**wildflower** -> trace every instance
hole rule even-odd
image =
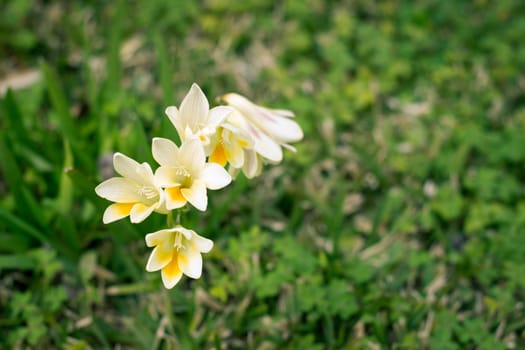
[[[253,127],[246,118],[241,115],[236,109],[226,118],[223,124],[218,130],[217,144],[213,146],[214,150],[209,159],[210,162],[215,162],[223,166],[228,162],[230,164],[229,173],[234,176],[242,169],[245,174],[249,179],[259,175],[262,169],[263,158],[254,150],[254,141],[248,130]]]
[[[146,266],[146,271],[151,272],[161,270],[162,279],[164,286],[168,289],[173,288],[184,274],[191,278],[198,279],[202,273],[202,258],[201,253],[207,253],[212,249],[213,245],[212,241],[199,235],[192,230],[187,229],[179,225],[173,228],[161,230],[153,233],[147,234],[145,238],[148,247],[154,247]]]
[[[196,137],[200,140],[205,149],[207,156],[211,153],[212,149],[210,147],[211,138],[216,134],[217,127],[222,123],[229,113],[233,110],[225,106],[221,106],[215,107],[210,110],[208,100],[198,85],[194,83],[187,94],[182,101],[179,110],[174,106],[169,106],[165,111],[169,119],[175,127],[180,137],[182,142]]]
[[[231,177],[226,170],[216,163],[207,163],[205,154],[202,146],[198,139],[191,139],[184,142],[179,149],[171,140],[161,138],[153,138],[153,144],[152,151],[154,159],[161,165],[155,172],[155,176],[160,186],[165,187],[166,208],[170,210],[182,207],[188,202],[201,211],[207,210],[207,189],[217,190],[226,186],[231,182]]]
[[[95,189],[96,193],[101,197],[109,200],[115,202],[106,209],[103,216],[103,222],[106,224],[123,218],[129,216],[132,223],[140,223],[154,211],[164,213],[165,209],[163,205],[164,196],[161,188],[157,186],[151,167],[146,163],[140,164],[134,160],[120,153],[115,153],[113,157],[113,165],[117,173],[123,177],[114,177],[107,180],[98,185]]]
[[[294,151],[296,149],[287,143],[298,141],[303,138],[303,133],[299,125],[291,119],[295,115],[290,110],[271,109],[256,105],[246,98],[236,93],[228,93],[220,98],[229,106],[235,108],[244,119],[242,125],[245,131],[250,135],[254,142],[253,148],[255,152],[267,160],[273,163],[281,162],[283,156],[281,146]]]
[[[244,150],[253,148],[253,142],[251,136],[245,131],[246,127],[244,118],[236,111],[229,114],[224,122],[217,130],[217,134],[214,140],[215,142],[212,146],[213,151],[210,156],[209,161],[217,163],[224,167],[228,163],[235,168],[242,168],[245,162]]]

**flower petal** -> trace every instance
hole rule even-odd
[[[207,188],[214,190],[216,190],[224,187],[231,183],[231,177],[225,169],[219,165],[215,163],[206,163],[204,169],[202,173],[201,178],[205,183]]]
[[[137,170],[140,166],[138,162],[127,156],[118,152],[113,155],[113,164],[116,171],[118,173],[122,176],[133,180],[140,183],[143,181],[142,175],[138,173]]]
[[[177,181],[180,178],[179,173],[181,171],[174,167],[166,166],[162,166],[156,169],[155,175],[155,179],[158,186],[163,187],[169,187],[178,186],[181,184]]]
[[[141,181],[140,184],[147,186],[156,187],[154,175],[151,166],[146,162],[143,163],[141,163],[137,169],[138,179],[139,177]]]
[[[132,208],[130,214],[130,221],[133,223],[139,223],[143,221],[154,211],[156,207],[154,206],[148,206],[142,203],[136,203]]]
[[[187,250],[182,250],[178,252],[177,256],[178,266],[182,271],[186,275],[191,278],[197,279],[201,277],[202,271],[202,256],[197,250],[189,249]]]
[[[153,158],[162,166],[177,166],[177,160],[179,152],[179,149],[176,144],[172,141],[168,139],[157,137],[153,139],[152,146],[152,150]]]
[[[253,148],[260,154],[264,157],[274,162],[280,162],[282,159],[282,151],[277,141],[273,139],[264,132],[254,123],[250,122],[246,119],[242,124],[242,129],[253,141]]]
[[[241,168],[244,162],[244,151],[242,146],[238,145],[235,145],[231,147],[225,147],[226,149],[226,156],[228,160],[232,167],[239,168]]]
[[[180,280],[183,274],[178,265],[178,262],[176,258],[173,258],[169,264],[162,268],[161,273],[162,280],[165,288],[170,289],[174,287]]]
[[[263,157],[273,162],[279,162],[282,160],[283,156],[282,150],[278,143],[273,140],[265,134],[260,134],[254,146],[254,150],[258,153]]]
[[[254,150],[245,150],[244,154],[245,160],[243,168],[243,171],[247,178],[251,179],[259,175],[262,169],[262,163],[260,158],[256,153]]]
[[[172,244],[174,234],[172,229],[163,229],[165,230],[161,230],[151,233],[147,234],[145,238],[146,244],[149,247],[151,247],[164,244],[167,246],[173,245]]]
[[[236,124],[226,123],[222,125],[223,132],[222,133],[222,138],[226,144],[237,145],[243,148],[252,148],[253,146],[252,136],[250,136],[248,129],[249,129],[248,122],[241,116],[240,121]],[[239,115],[239,113],[237,112],[231,115]]]
[[[184,125],[182,125],[178,109],[174,106],[170,106],[166,108],[165,113],[166,114],[168,118],[176,129],[178,134],[182,135],[184,129]]]
[[[125,178],[115,177],[116,178],[111,178],[103,182],[94,189],[98,196],[114,202],[125,203],[133,203],[141,201],[141,197],[138,192],[138,188],[137,184],[130,180]]]
[[[210,127],[215,128],[221,125],[228,116],[230,114],[234,112],[234,111],[231,107],[225,106],[219,106],[212,108],[209,112],[208,119],[208,123],[207,123]]]
[[[179,186],[175,186],[177,187],[173,187],[167,188],[165,189],[166,197],[166,208],[169,210],[177,209],[182,207],[188,202],[182,194]]]
[[[297,150],[294,146],[287,144],[284,144],[280,145],[284,148],[285,148],[295,153],[297,152]]]
[[[264,108],[259,108],[259,115],[261,119],[257,121],[257,125],[266,133],[271,137],[280,143],[285,143],[298,141],[303,138],[303,133],[298,123],[293,120],[279,116]]]
[[[106,224],[116,221],[125,217],[129,216],[131,210],[135,203],[114,203],[107,207],[103,215],[103,223]]]
[[[196,232],[192,230],[187,229],[180,225],[178,225],[171,230],[174,232],[178,232],[182,234],[187,240],[191,240],[194,235],[196,235]]]
[[[197,250],[202,253],[208,253],[212,249],[214,244],[213,241],[204,237],[199,235],[193,231],[192,232],[192,237],[190,241],[191,245]]]
[[[296,115],[292,111],[283,109],[273,109],[262,107],[260,107],[267,110],[272,113],[279,115],[279,116],[284,117],[292,118]]]
[[[205,123],[208,115],[209,109],[209,105],[208,101],[206,97],[200,88],[197,84],[193,83],[188,94],[184,98],[180,106],[179,112],[179,116],[181,119],[181,124],[187,126],[194,130],[194,127]]]
[[[198,209],[202,211],[205,211],[207,207],[207,199],[206,184],[202,181],[198,180],[194,180],[192,186],[189,188],[181,188],[181,192],[185,199]]]
[[[233,106],[237,109],[242,113],[244,114],[252,112],[255,106],[252,102],[243,96],[236,93],[229,93],[224,95],[220,98],[223,100],[229,105]]]
[[[160,214],[166,215],[169,211],[166,207],[166,194],[164,190],[160,190],[159,193],[159,201],[158,205],[155,209],[154,211]]]
[[[277,109],[271,109],[259,106],[255,104],[243,96],[235,93],[230,93],[223,96],[222,99],[232,106],[239,110],[244,117],[259,128],[272,139],[280,144],[297,141],[303,139],[303,133],[301,127],[294,121],[289,118],[294,116],[292,111]]]
[[[204,166],[206,159],[205,153],[202,145],[198,139],[190,139],[182,144],[179,150],[179,163],[186,168],[189,173],[193,176],[199,177],[200,174]]]
[[[159,270],[163,268],[171,262],[173,258],[174,254],[174,248],[167,249],[162,245],[161,245],[154,248],[150,256],[146,265],[146,271],[151,272]]]

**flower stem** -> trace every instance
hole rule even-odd
[[[167,215],[167,224],[168,228],[174,227],[173,226],[173,218],[172,211],[169,211]]]

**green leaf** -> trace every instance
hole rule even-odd
[[[46,223],[42,212],[37,202],[23,181],[22,173],[10,150],[7,146],[7,141],[5,136],[2,132],[0,135],[0,154],[3,154],[0,158],[0,164],[10,189],[13,192],[16,205],[19,214],[24,213],[26,217],[24,219],[35,224],[49,233],[49,230],[45,227]]]
[[[94,190],[97,184],[97,183],[94,177],[90,176],[76,168],[67,168],[63,171],[70,179],[77,193],[83,198],[88,200],[92,202],[99,208],[103,208],[107,205],[107,201],[97,196]]]
[[[9,89],[6,94],[4,100],[5,115],[7,120],[7,125],[6,129],[10,130],[10,132],[12,139],[23,145],[32,145],[28,136],[29,134],[24,125],[24,119],[19,107],[17,103],[13,92]]]
[[[81,167],[88,170],[93,162],[88,158],[88,154],[81,142],[82,138],[78,132],[78,128],[75,124],[75,120],[69,111],[68,102],[63,89],[60,87],[58,78],[54,71],[48,66],[48,64],[42,61],[40,65],[44,75],[46,86],[53,108],[56,112],[59,122],[60,127],[64,136],[74,150],[75,152],[75,157]]]
[[[123,0],[117,1],[111,27],[108,27],[109,33],[107,60],[107,69],[108,75],[106,83],[106,92],[109,94],[113,94],[119,91],[122,72],[120,57],[120,51],[122,36],[122,29],[125,13]]]
[[[66,138],[73,143],[79,141],[74,125],[72,116],[69,111],[68,103],[63,90],[59,85],[59,80],[57,75],[52,70],[47,63],[41,62],[40,66],[43,72],[48,93],[53,107],[56,112],[59,119],[61,129]]]
[[[73,158],[69,142],[65,138],[64,143],[64,162],[62,170],[60,174],[59,190],[57,198],[57,204],[59,212],[63,215],[66,215],[71,212],[72,208],[73,194],[73,184],[71,178],[67,175],[67,171],[73,168]]]
[[[0,270],[7,269],[27,270],[31,270],[35,269],[36,265],[36,261],[30,258],[25,254],[18,254],[16,255],[0,255]]]
[[[48,239],[39,229],[32,226],[25,220],[21,219],[14,214],[0,207],[0,220],[9,228],[16,234],[23,233],[38,240],[44,244]]]
[[[23,235],[15,231],[10,232],[0,232],[0,242],[2,242],[2,246],[0,246],[0,252],[5,253],[13,253],[24,252],[28,250],[34,243],[34,239],[27,235]],[[2,222],[8,230],[10,229],[9,225],[2,221]],[[1,214],[0,216],[0,220],[2,220]]]

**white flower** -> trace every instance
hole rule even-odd
[[[244,122],[238,122],[250,136],[254,142],[253,149],[256,153],[272,163],[276,163],[281,161],[283,156],[281,146],[289,149],[295,152],[295,148],[288,144],[303,139],[303,133],[301,128],[295,121],[291,119],[294,115],[293,112],[287,110],[271,109],[256,105],[246,98],[236,93],[230,93],[221,97],[229,106],[235,108],[244,119]]]
[[[152,151],[154,159],[161,165],[155,172],[155,176],[159,185],[165,188],[166,208],[170,210],[182,207],[188,202],[201,211],[207,210],[207,189],[217,190],[226,186],[231,182],[231,176],[219,165],[215,163],[206,163],[206,157],[201,143],[196,139],[191,139],[183,143],[179,149],[171,140],[161,138],[153,138],[153,144]]]
[[[251,136],[245,130],[245,119],[236,111],[229,114],[224,122],[217,130],[217,134],[212,143],[212,148],[213,150],[208,161],[217,163],[224,167],[228,163],[234,168],[242,168],[245,162],[245,150],[253,148],[253,142]]]
[[[183,273],[191,278],[198,279],[202,273],[202,258],[201,253],[207,253],[212,249],[213,245],[212,241],[201,236],[192,230],[187,229],[181,226],[177,226],[173,228],[162,230],[146,235],[145,239],[148,247],[155,247],[152,252],[149,258],[145,269],[149,272],[161,270],[162,279],[164,286],[168,289],[173,288],[179,281]]]
[[[103,222],[106,224],[123,218],[129,216],[132,223],[140,223],[154,211],[165,213],[165,209],[163,205],[163,193],[161,189],[155,182],[154,176],[151,167],[146,163],[140,164],[134,160],[120,153],[115,153],[113,159],[113,163],[115,170],[123,177],[114,177],[107,180],[98,185],[95,189],[96,193],[101,197],[109,200],[115,202],[106,209],[103,216]]]
[[[234,177],[241,168],[248,178],[252,178],[259,175],[262,170],[263,159],[254,149],[254,141],[248,130],[255,127],[235,109],[227,118],[218,130],[218,142],[213,146],[214,150],[210,156],[209,161],[218,163],[223,166],[228,162],[230,164],[229,171]]]
[[[194,138],[198,138],[204,147],[207,155],[211,153],[210,145],[211,139],[216,133],[216,129],[233,110],[225,106],[218,106],[210,110],[208,100],[198,85],[194,83],[187,94],[182,101],[179,110],[174,106],[168,106],[165,112],[172,123],[175,127],[181,139],[181,142]]]

